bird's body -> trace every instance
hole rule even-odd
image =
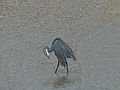
[[[68,44],[63,41],[62,39],[58,38],[56,38],[52,43],[51,48],[49,48],[46,46],[43,50],[45,55],[49,55],[46,53],[49,53],[53,51],[54,51],[55,54],[58,60],[58,64],[56,69],[55,72],[56,73],[59,66],[59,63],[63,66],[67,68],[67,76],[68,74],[68,65],[66,59],[68,58],[72,58],[70,59],[76,60],[76,59],[72,50],[68,45]],[[44,52],[47,51],[49,52]]]

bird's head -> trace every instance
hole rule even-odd
[[[43,53],[46,54],[44,55],[48,57],[49,60],[50,56],[49,58],[50,55],[49,52],[50,50],[48,46],[45,46],[43,49]]]

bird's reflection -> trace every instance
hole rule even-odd
[[[77,84],[81,87],[83,84],[82,78],[79,77],[75,78],[77,77],[73,77],[73,75],[68,77],[66,75],[64,76],[60,76],[62,75],[58,76],[55,78],[50,77],[50,78],[44,81],[43,85],[47,87],[47,86],[51,86],[57,89],[58,88],[65,88],[72,85],[77,85]]]
[[[62,87],[64,87],[68,84],[72,83],[72,82],[69,78],[65,76],[60,76],[62,77],[57,77],[54,81],[53,86],[57,88]]]

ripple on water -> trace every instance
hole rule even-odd
[[[84,71],[78,63],[79,62],[69,65],[71,66],[69,74],[69,75],[67,78],[66,71],[65,70],[61,70],[61,68],[57,74],[51,74],[53,75],[49,74],[51,76],[48,76],[44,81],[43,79],[43,84],[45,87],[60,88],[69,88],[74,87],[78,88],[76,87],[80,88],[78,90],[81,88],[83,88],[85,84],[85,82],[84,77],[85,79],[84,75],[85,77],[84,73],[85,75]]]
[[[68,76],[70,77],[64,76],[58,76],[55,78],[51,78],[47,80],[44,81],[44,86],[50,86],[56,88],[62,88],[60,87],[64,88],[72,85],[77,84],[80,86],[83,84],[83,80],[79,77],[80,78],[76,77],[72,77]]]

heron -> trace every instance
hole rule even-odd
[[[52,43],[51,47],[50,48],[47,46],[46,45],[43,49],[43,51],[46,57],[47,56],[49,58],[50,58],[49,55],[50,57],[50,52],[54,51],[54,53],[58,60],[57,66],[55,70],[55,75],[57,72],[58,68],[60,64],[66,68],[67,72],[67,77],[68,75],[68,64],[66,59],[69,58],[73,59],[75,62],[76,58],[73,52],[73,51],[68,44],[61,39],[60,38],[56,38]]]

